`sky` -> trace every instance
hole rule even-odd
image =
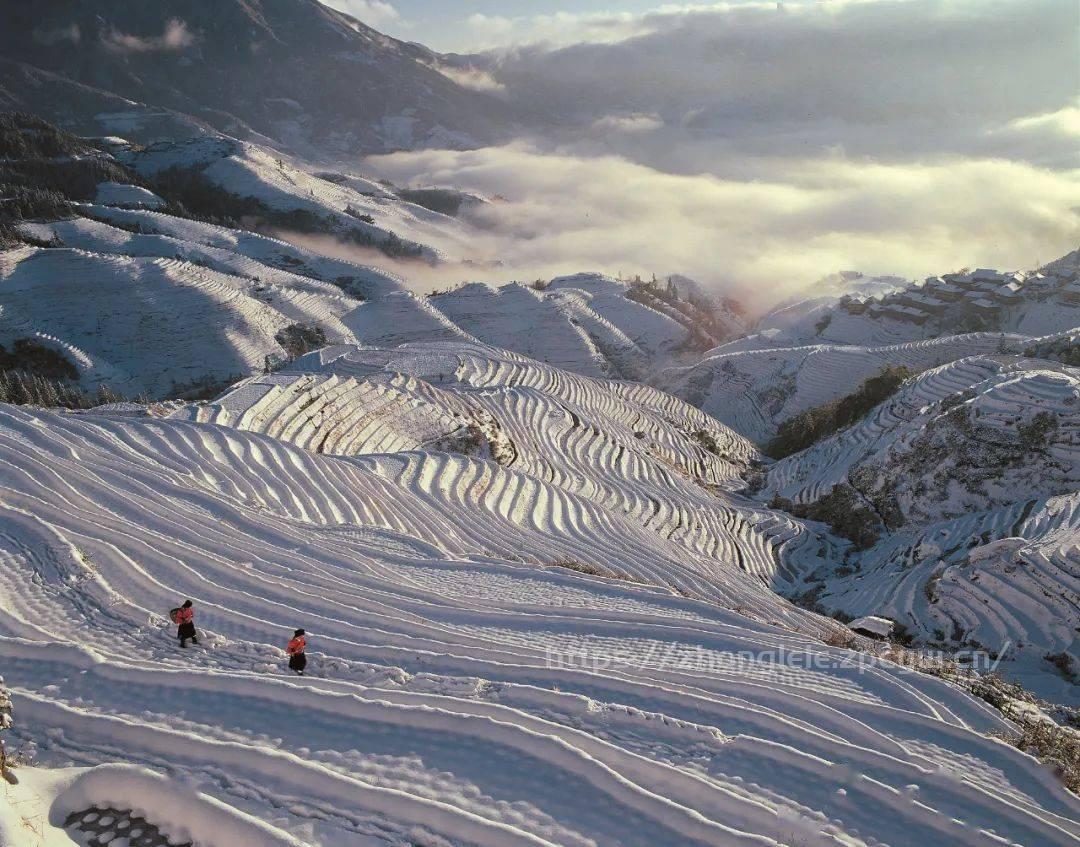
[[[839,269],[917,278],[973,265],[1026,270],[1080,247],[1080,5],[1074,0],[826,0],[822,2],[651,3],[646,0],[508,0],[447,3],[417,0],[333,0],[383,31],[446,51],[484,52],[442,69],[451,79],[512,104],[522,117],[515,134],[500,145],[464,150],[419,150],[368,159],[367,165],[397,182],[448,185],[509,200],[487,210],[488,256],[523,276],[574,270],[685,273],[711,285],[775,299]]]
[[[419,42],[442,52],[463,52],[542,40],[567,43],[588,34],[588,28],[581,26],[581,20],[592,18],[602,21],[634,18],[661,7],[655,0],[452,0],[327,0],[327,4],[350,13],[372,26],[394,37]]]

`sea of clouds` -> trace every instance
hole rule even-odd
[[[399,183],[452,186],[505,199],[478,212],[485,235],[469,246],[475,259],[502,261],[504,277],[537,277],[583,269],[642,274],[680,272],[763,301],[775,300],[831,271],[851,269],[916,277],[969,265],[1030,268],[1075,248],[1080,240],[1080,108],[1076,88],[1080,62],[1075,35],[1080,7],[1071,0],[850,0],[818,3],[749,3],[667,6],[645,15],[563,15],[474,22],[503,46],[473,55],[446,57],[447,74],[516,106],[521,118],[513,142],[473,151],[423,150],[371,158],[368,166]]]

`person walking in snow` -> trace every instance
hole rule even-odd
[[[286,651],[289,657],[288,667],[299,675],[304,675],[304,671],[307,663],[305,652],[306,646],[306,634],[304,629],[298,629],[294,631],[294,636],[287,645]]]
[[[186,648],[188,638],[194,644],[198,644],[198,639],[194,621],[194,613],[192,600],[188,599],[179,607],[175,609],[170,613],[173,620],[178,626],[177,634],[181,648]]]

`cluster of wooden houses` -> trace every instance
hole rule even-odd
[[[1026,273],[1014,272],[1008,273],[981,268],[968,272],[954,273],[927,278],[924,283],[878,298],[843,297],[838,306],[849,313],[922,325],[935,318],[958,320],[974,318],[992,322],[1001,317],[1005,310],[1029,300],[1041,301],[1056,297],[1064,306],[1080,307],[1080,278],[1075,270]]]

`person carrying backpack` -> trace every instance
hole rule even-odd
[[[307,662],[305,653],[306,645],[306,634],[304,629],[298,629],[294,631],[294,636],[287,645],[286,651],[289,657],[288,667],[298,675],[304,675],[304,670]]]
[[[170,611],[171,620],[178,625],[177,637],[180,641],[180,648],[186,648],[188,638],[194,644],[198,644],[197,634],[193,620],[194,616],[193,603],[189,598],[181,606]]]

